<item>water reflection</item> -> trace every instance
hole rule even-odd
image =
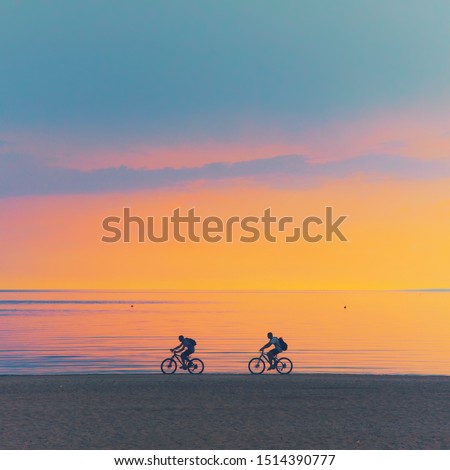
[[[387,373],[450,374],[450,292],[170,292],[54,291],[0,291],[0,374],[40,374],[93,372],[158,373],[160,362],[169,355],[168,349],[176,345],[178,334],[196,338],[198,344],[196,353],[206,364],[205,372],[247,373],[247,362],[265,342],[267,330],[282,337],[290,344],[286,354],[294,363],[294,372]]]

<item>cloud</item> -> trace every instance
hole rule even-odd
[[[33,195],[80,194],[119,192],[128,192],[137,190],[170,187],[197,181],[231,180],[241,178],[267,181],[275,184],[287,180],[291,183],[300,187],[329,178],[345,178],[355,174],[361,174],[370,177],[389,177],[415,179],[428,178],[450,177],[450,163],[446,161],[423,161],[400,156],[362,156],[345,160],[321,163],[312,163],[306,157],[298,155],[277,156],[270,158],[229,163],[217,162],[194,167],[150,169],[146,168],[135,169],[124,166],[102,168],[89,171],[60,167],[50,166],[31,157],[14,154],[0,155],[0,198]]]

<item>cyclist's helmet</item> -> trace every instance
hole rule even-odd
[[[184,340],[184,336],[182,335],[181,334],[178,338],[180,342]]]
[[[270,333],[267,333],[267,337],[270,339],[272,339],[273,335],[272,332],[268,332]]]

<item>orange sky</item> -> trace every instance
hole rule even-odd
[[[450,263],[448,242],[450,231],[450,188],[446,180],[422,181],[381,180],[371,181],[356,176],[345,180],[331,181],[307,189],[275,188],[241,180],[215,185],[199,183],[180,189],[146,191],[127,194],[11,198],[0,201],[0,211],[5,221],[0,236],[1,258],[0,283],[3,288],[104,288],[117,289],[154,288],[177,289],[363,289],[440,288],[449,287],[448,267]],[[103,232],[100,222],[107,215],[120,215],[124,206],[130,207],[135,214],[145,216],[169,215],[176,206],[185,211],[193,206],[200,216],[261,215],[265,207],[271,207],[273,213],[280,216],[291,215],[300,219],[310,215],[322,216],[327,205],[333,206],[336,215],[349,215],[342,228],[349,241],[311,244],[300,241],[295,244],[259,242],[251,244],[234,243],[200,244],[170,242],[166,244],[138,243],[105,244],[100,241]]]

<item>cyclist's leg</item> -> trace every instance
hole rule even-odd
[[[191,348],[187,348],[180,356],[183,362],[183,366],[186,367],[187,367],[189,360],[189,356],[195,351]]]
[[[274,369],[274,357],[277,353],[277,350],[275,349],[271,349],[267,354],[270,364],[270,368]]]
[[[183,366],[181,367],[184,367],[185,369],[187,360],[188,354],[189,356],[188,350],[186,350],[182,352],[180,356],[182,361]]]
[[[274,370],[277,366],[278,361],[278,357],[279,351],[277,350],[275,350],[274,357],[273,366]]]

